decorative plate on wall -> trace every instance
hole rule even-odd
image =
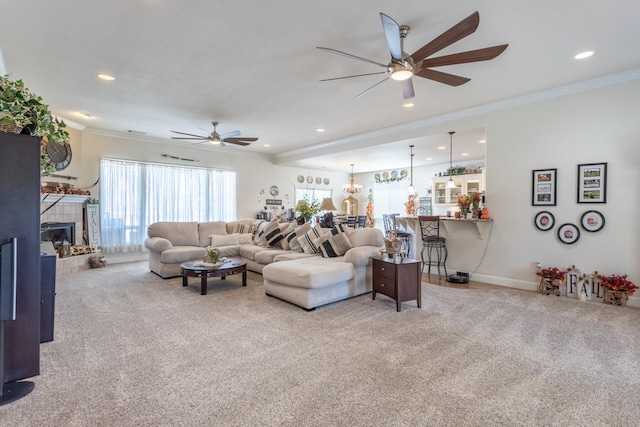
[[[329,178],[324,178],[324,183],[325,185],[329,185],[330,183],[330,182]]]
[[[595,232],[599,231],[603,228],[605,224],[605,220],[604,216],[600,212],[593,210],[584,213],[581,218],[581,224],[584,229],[589,232]]]
[[[311,184],[315,181],[314,180],[312,176],[308,176],[307,179],[307,183]]]
[[[534,222],[537,228],[543,231],[547,231],[554,227],[555,223],[555,218],[550,212],[546,211],[540,211],[535,217]]]
[[[317,185],[318,184],[321,184],[322,182],[322,178],[320,177],[316,177],[315,181]]]
[[[569,223],[565,223],[560,226],[557,233],[558,237],[563,243],[568,244],[573,244],[578,240],[580,236],[580,232],[577,226],[573,224]]]
[[[298,183],[304,183],[305,179],[303,175],[298,175],[297,179]]]

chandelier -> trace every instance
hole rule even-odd
[[[362,189],[362,185],[356,184],[354,179],[353,172],[353,168],[354,164],[352,162],[351,167],[352,171],[351,174],[350,183],[348,184],[343,185],[343,191],[350,194],[359,193]]]
[[[447,183],[446,188],[451,189],[456,188],[456,186],[452,178],[452,137],[455,132],[456,131],[451,131],[449,132],[448,132],[450,136],[450,162],[449,175],[449,179]]]

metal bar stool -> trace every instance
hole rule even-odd
[[[383,214],[383,221],[385,233],[385,236],[388,236],[391,231],[395,231],[397,237],[402,241],[402,245],[405,250],[407,254],[410,254],[411,246],[411,242],[414,236],[410,233],[402,231],[398,231],[395,218],[396,214]]]
[[[441,236],[439,232],[440,228],[440,220],[438,216],[419,216],[418,219],[420,227],[423,244],[421,252],[421,256],[423,264],[422,271],[424,271],[424,266],[428,264],[428,274],[430,274],[431,266],[438,266],[438,277],[441,278],[440,266],[444,267],[445,277],[447,277],[446,262],[448,255],[446,244],[446,238]],[[434,251],[435,249],[437,258],[435,260],[432,256],[433,249]],[[425,262],[424,253],[426,249],[428,258]]]

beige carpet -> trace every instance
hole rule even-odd
[[[393,300],[381,295],[373,302],[369,294],[307,312],[264,294],[259,275],[249,273],[249,285],[243,289],[235,275],[224,282],[211,278],[208,295],[201,297],[197,279],[184,289],[180,279],[163,280],[148,272],[145,263],[134,263],[81,272],[57,283],[55,340],[41,346],[41,376],[34,378],[36,389],[22,400],[0,407],[0,426],[316,426],[515,426],[628,426],[640,424],[640,311],[509,289],[487,290],[457,289],[423,284],[423,308],[417,309],[415,302],[403,303],[403,311],[397,314]]]

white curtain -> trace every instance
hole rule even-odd
[[[100,175],[101,243],[104,253],[145,251],[144,244],[147,227],[154,222],[163,221],[232,221],[236,219],[236,197],[235,172],[201,168],[186,167],[119,160],[101,159]]]

